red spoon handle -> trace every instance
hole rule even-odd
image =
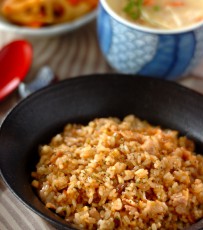
[[[14,90],[15,90],[21,81],[25,78],[28,71],[31,65],[32,60],[33,50],[31,45],[28,41],[24,40],[17,40],[10,43],[3,47],[0,51],[0,100],[4,99],[4,98]]]

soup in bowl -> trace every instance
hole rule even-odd
[[[194,67],[199,63],[203,55],[203,22],[202,18],[203,12],[202,1],[192,1],[188,0],[184,1],[154,0],[135,1],[125,0],[119,1],[119,5],[116,0],[100,0],[97,25],[98,29],[98,37],[101,49],[109,64],[116,70],[123,73],[145,75],[154,77],[170,79],[175,79],[179,77],[184,76],[191,72]]]
[[[186,27],[202,21],[203,21],[203,0],[196,1],[190,0],[137,0],[139,1],[133,0],[123,0],[119,1],[119,5],[117,0],[107,0],[107,2],[112,9],[120,15],[130,21],[134,23],[152,28],[163,29],[176,29]]]

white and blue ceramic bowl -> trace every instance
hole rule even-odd
[[[159,30],[140,26],[129,22],[122,18],[111,9],[106,2],[106,0],[100,0],[97,24],[98,36],[100,47],[109,64],[116,70],[122,73],[143,75],[161,78],[170,79],[172,80],[178,77],[186,75],[197,65],[199,60],[203,57],[203,23],[199,23],[186,28],[173,30]]]

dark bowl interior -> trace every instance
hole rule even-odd
[[[114,74],[106,74],[104,75],[97,75],[85,76],[63,81],[39,91],[35,93],[19,103],[6,118],[1,128],[0,135],[0,166],[2,175],[5,181],[13,193],[29,208],[33,211],[53,224],[59,229],[73,229],[66,222],[49,210],[45,208],[41,201],[37,197],[30,184],[31,179],[30,174],[34,168],[38,158],[38,144],[48,143],[51,137],[62,130],[64,125],[69,122],[85,123],[97,117],[101,117],[114,116],[122,118],[126,115],[133,114],[154,124],[160,125],[164,127],[179,130],[181,134],[186,135],[194,140],[197,145],[197,151],[203,153],[203,120],[202,116],[203,112],[203,96],[193,91],[172,82],[152,78]],[[203,229],[203,223],[201,220],[197,225],[193,225],[190,229]]]

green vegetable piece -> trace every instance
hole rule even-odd
[[[159,11],[160,10],[160,6],[158,5],[156,5],[153,7],[154,11]]]
[[[143,5],[143,0],[128,0],[128,2],[125,7],[124,10],[132,19],[136,20],[140,18]]]

